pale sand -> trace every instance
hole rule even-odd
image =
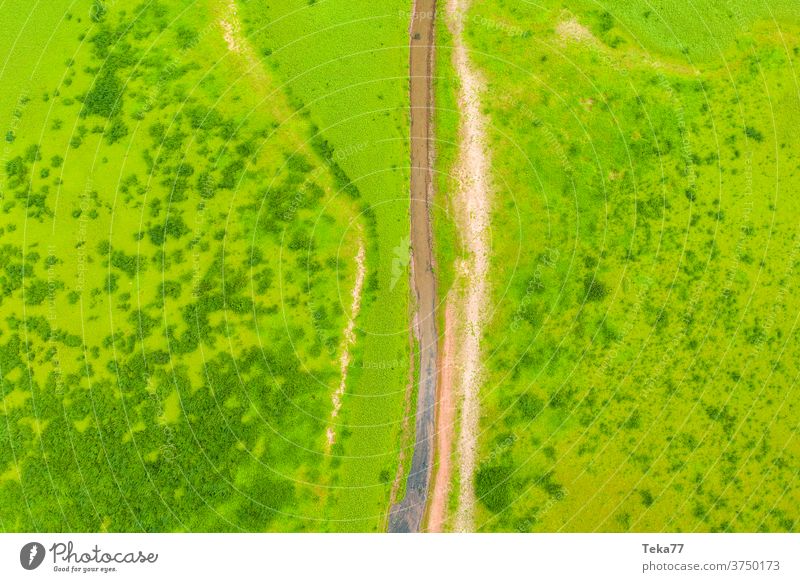
[[[475,495],[473,482],[477,455],[477,436],[479,428],[479,392],[482,378],[481,355],[481,337],[488,294],[487,281],[489,262],[490,163],[486,147],[486,121],[482,112],[480,99],[484,84],[480,76],[472,67],[463,37],[463,20],[470,0],[449,0],[447,4],[448,22],[454,41],[453,55],[455,68],[461,82],[459,104],[461,113],[460,158],[458,169],[460,188],[455,206],[460,210],[459,225],[466,245],[467,257],[462,265],[462,280],[466,282],[463,295],[452,294],[451,299],[458,302],[455,317],[463,322],[450,327],[458,330],[456,368],[458,372],[459,395],[461,399],[460,432],[458,436],[459,483],[458,506],[454,526],[455,531],[471,531],[474,526]]]
[[[347,375],[350,362],[350,347],[355,344],[355,322],[360,310],[362,293],[366,270],[365,261],[365,248],[363,238],[359,242],[359,248],[356,258],[356,279],[351,294],[352,299],[349,319],[343,333],[343,339],[342,352],[340,358],[340,381],[339,386],[332,395],[333,408],[331,414],[331,422],[337,417],[341,408],[342,400],[346,390]],[[336,434],[333,426],[329,426],[326,430],[326,439],[328,448],[335,443]]]

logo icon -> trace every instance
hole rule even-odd
[[[391,275],[390,290],[393,290],[400,279],[404,274],[406,269],[409,265],[411,257],[411,250],[410,237],[406,235],[393,249],[392,270]]]
[[[40,566],[45,557],[45,549],[43,545],[37,542],[30,542],[23,546],[20,552],[20,562],[23,568],[27,570],[33,570]]]

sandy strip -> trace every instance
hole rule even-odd
[[[357,268],[355,284],[352,290],[351,314],[343,333],[343,344],[340,359],[340,382],[339,386],[332,395],[333,408],[331,414],[332,421],[337,417],[342,405],[342,399],[346,390],[347,375],[350,362],[350,347],[355,344],[355,322],[360,310],[362,293],[366,270],[365,265],[365,248],[363,238],[359,242],[359,249],[355,259]],[[336,433],[332,425],[326,429],[326,437],[328,450],[335,443]]]
[[[456,367],[456,331],[454,327],[456,318],[454,301],[447,301],[445,313],[443,350],[441,357],[439,391],[437,402],[437,413],[436,446],[438,463],[429,507],[427,531],[436,533],[444,531],[447,520],[447,512],[452,474],[453,437],[455,428],[456,406],[454,395],[454,387],[458,382],[458,371]]]
[[[219,25],[229,51],[237,56],[246,68],[246,74],[259,82],[264,82],[266,78],[266,73],[262,62],[243,32],[235,0],[228,0],[219,6],[220,14]]]
[[[235,0],[230,0],[226,6],[226,15],[220,21],[220,25],[223,30],[223,35],[229,50],[240,55],[244,49],[246,51],[249,45],[243,38],[240,22],[238,16],[238,12]]]
[[[472,67],[464,41],[464,16],[471,0],[447,0],[448,23],[454,40],[454,64],[461,83],[459,95],[459,106],[461,113],[460,157],[458,171],[460,186],[455,205],[461,212],[459,222],[467,249],[467,257],[462,266],[466,288],[463,297],[453,294],[453,300],[458,301],[457,317],[463,318],[463,326],[459,326],[458,351],[456,366],[460,371],[459,390],[462,400],[458,446],[459,468],[460,474],[457,511],[454,527],[456,531],[471,531],[474,526],[474,475],[476,466],[479,413],[479,393],[481,378],[480,345],[487,292],[488,258],[489,249],[488,230],[490,215],[489,192],[489,159],[486,147],[486,121],[481,111],[480,96],[484,86],[481,77]]]

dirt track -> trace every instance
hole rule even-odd
[[[417,302],[417,335],[419,339],[420,361],[415,428],[415,445],[404,499],[390,509],[389,532],[419,532],[425,511],[432,468],[437,371],[436,284],[433,268],[431,216],[430,209],[433,195],[432,176],[432,144],[431,125],[433,101],[431,78],[433,70],[435,0],[415,0],[410,32],[410,96],[411,118],[411,200],[410,209],[413,286]]]
[[[475,497],[473,480],[477,461],[477,437],[479,426],[479,391],[482,373],[481,362],[481,339],[488,293],[487,285],[489,260],[489,217],[490,213],[489,154],[486,145],[486,121],[481,109],[481,93],[484,87],[483,79],[471,63],[464,39],[464,16],[471,0],[448,0],[448,18],[454,43],[454,64],[461,83],[459,94],[459,107],[462,117],[460,133],[459,189],[457,199],[459,229],[464,237],[467,253],[463,266],[466,286],[462,304],[457,308],[457,317],[461,319],[464,327],[458,338],[459,353],[456,366],[460,369],[460,383],[461,409],[458,440],[459,478],[458,507],[453,528],[457,531],[472,531],[474,527],[474,513]]]
[[[447,514],[453,467],[453,444],[456,421],[455,389],[461,372],[456,368],[457,354],[456,338],[458,331],[454,328],[457,326],[454,301],[449,297],[445,309],[442,352],[440,363],[440,374],[437,399],[436,430],[437,469],[431,489],[426,531],[435,533],[444,531],[447,524]]]
[[[489,243],[488,233],[490,202],[489,197],[489,155],[486,146],[486,121],[481,111],[481,96],[483,81],[471,63],[464,39],[464,19],[471,0],[447,0],[446,13],[447,23],[453,38],[453,64],[461,82],[458,99],[461,116],[459,135],[459,161],[456,168],[459,184],[455,197],[456,222],[465,244],[466,257],[457,265],[459,275],[453,289],[446,298],[444,339],[438,399],[437,436],[438,468],[431,494],[428,531],[442,531],[449,525],[456,531],[472,531],[474,527],[474,513],[475,497],[473,481],[476,466],[477,438],[479,418],[479,391],[481,380],[481,339],[487,290]],[[447,514],[454,469],[458,471],[458,504],[454,517]],[[453,441],[457,438],[457,449],[453,452]],[[455,418],[460,404],[459,419]],[[459,461],[454,467],[453,456]],[[457,423],[459,428],[457,437],[455,431]]]

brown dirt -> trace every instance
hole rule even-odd
[[[431,495],[427,530],[434,533],[444,531],[447,520],[447,512],[452,474],[452,458],[456,411],[456,404],[454,394],[454,386],[458,383],[456,365],[456,333],[453,328],[456,318],[454,302],[448,300],[445,311],[443,351],[441,356],[439,389],[437,401],[436,451],[438,463]]]
[[[436,326],[436,284],[433,268],[432,235],[430,208],[433,196],[432,164],[433,152],[431,125],[433,100],[431,83],[434,61],[434,20],[436,0],[415,0],[410,29],[410,54],[409,69],[411,129],[410,133],[411,151],[410,203],[412,286],[416,295],[417,312],[415,317],[420,356],[415,425],[415,443],[404,499],[390,509],[389,532],[416,532],[420,530],[426,506],[433,460],[434,418],[436,398],[438,337]]]

